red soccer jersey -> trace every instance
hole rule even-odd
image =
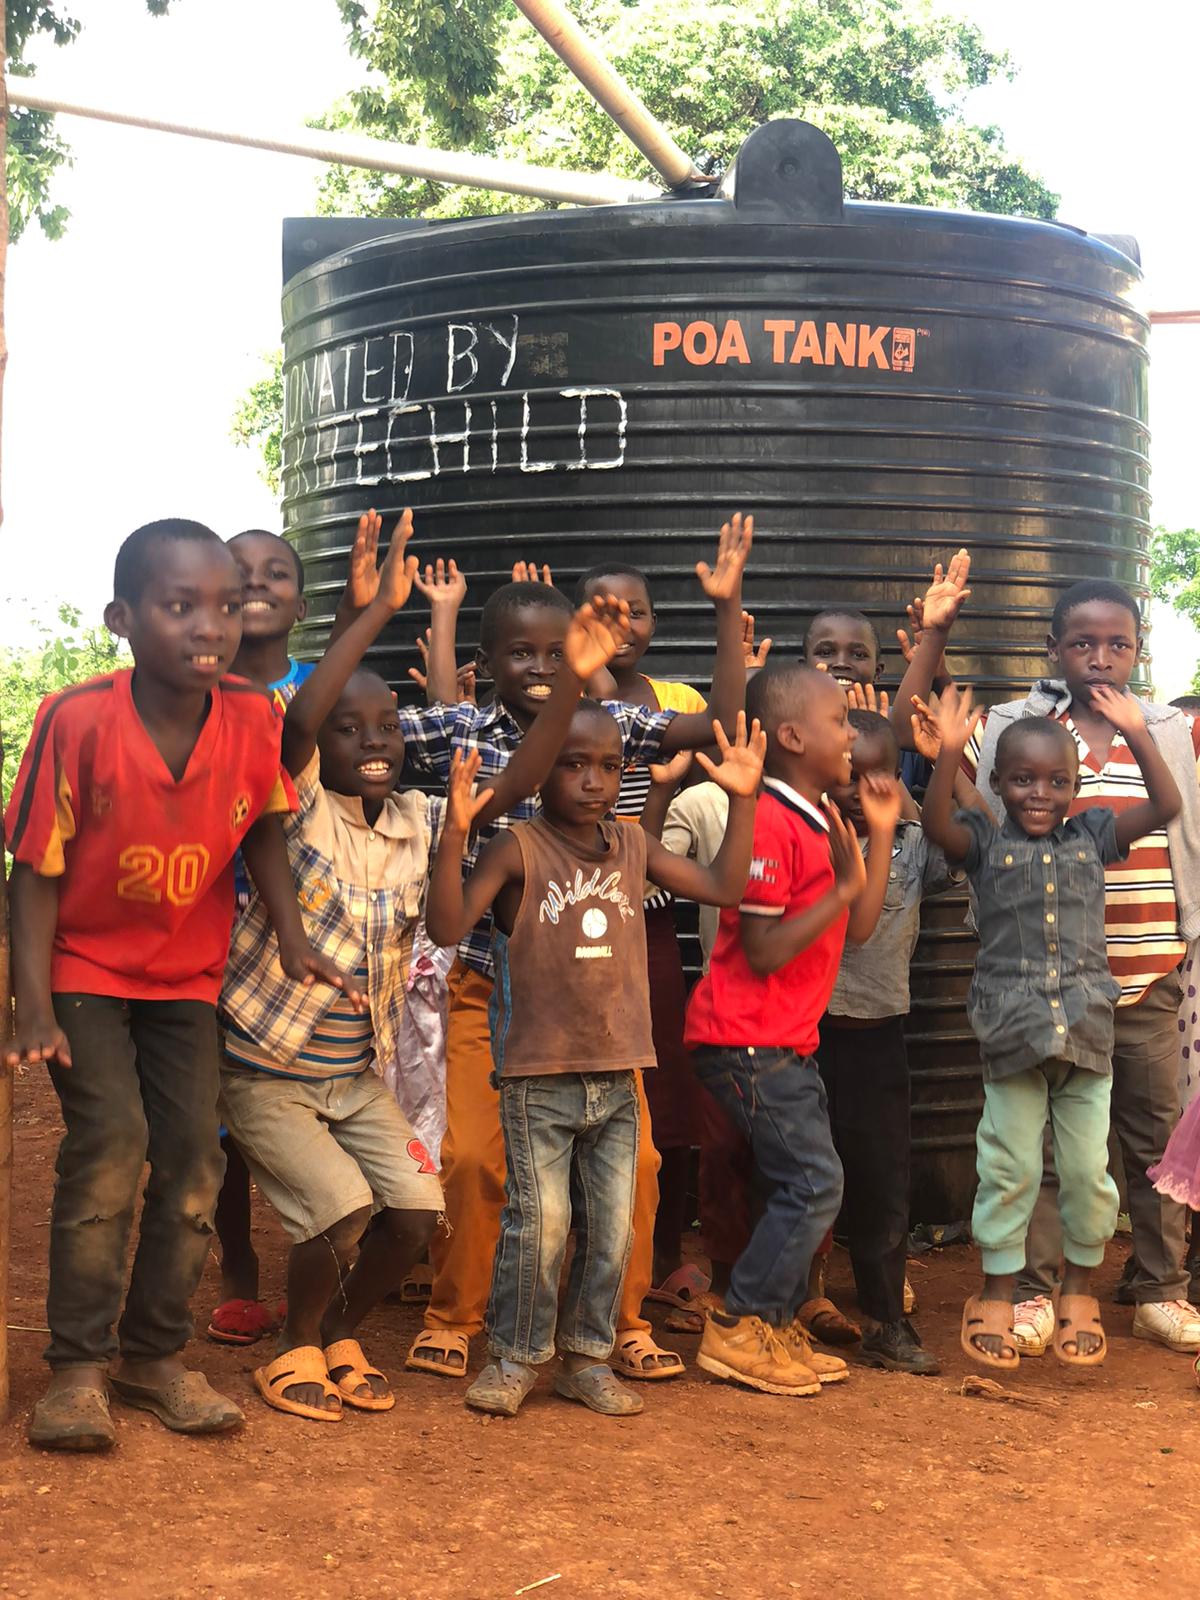
[[[848,913],[838,917],[818,938],[783,967],[763,977],[753,973],[742,947],[739,927],[743,916],[794,917],[834,887],[827,821],[820,811],[780,780],[766,779],[756,812],[752,862],[742,905],[722,910],[709,970],[694,989],[687,1011],[685,1038],[690,1046],[791,1048],[801,1055],[813,1054],[818,1042],[818,1025],[832,994],[844,946]]]
[[[131,670],[94,679],[49,697],[40,706],[4,821],[14,859],[60,881],[58,916],[52,955],[51,989],[138,999],[218,1000],[233,916],[233,858],[239,843],[259,815],[296,809],[295,791],[280,764],[281,721],[267,696],[240,678],[227,678],[212,691],[210,710],[181,780],[175,780],[133,706]]]

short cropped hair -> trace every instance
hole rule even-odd
[[[113,597],[135,604],[140,601],[152,574],[157,552],[171,542],[214,543],[225,550],[224,541],[209,527],[188,519],[166,518],[143,525],[133,531],[121,544],[115,559]]]
[[[480,647],[486,656],[492,651],[501,628],[518,610],[533,607],[557,610],[570,615],[573,609],[567,597],[554,586],[538,582],[513,582],[501,586],[490,595],[482,610],[480,625]]]
[[[303,593],[305,585],[305,569],[301,556],[292,543],[286,537],[265,529],[257,528],[246,529],[231,537],[229,544],[242,537],[265,537],[273,539],[284,545],[294,565],[298,590]]]
[[[897,739],[889,719],[876,712],[863,709],[851,709],[848,714],[849,723],[857,730],[861,740],[883,743],[890,772],[898,771],[900,764],[900,753]]]
[[[1169,702],[1171,706],[1192,714],[1200,714],[1200,694],[1187,694],[1176,697]]]
[[[1138,603],[1127,589],[1113,581],[1101,579],[1091,579],[1078,582],[1068,588],[1059,598],[1053,610],[1049,631],[1055,639],[1061,638],[1069,613],[1080,606],[1095,602],[1124,607],[1129,611],[1134,621],[1136,633],[1140,636],[1143,624],[1142,614]]]
[[[1070,764],[1078,769],[1078,748],[1075,740],[1063,723],[1048,717],[1028,717],[1017,719],[1004,728],[997,742],[994,759],[994,771],[998,773],[1006,762],[1017,758],[1018,748],[1024,739],[1030,737],[1048,739],[1058,742],[1070,757]]]
[[[653,609],[653,597],[647,576],[641,569],[629,564],[618,562],[609,562],[591,567],[580,576],[575,587],[574,598],[576,606],[583,604],[588,597],[588,591],[598,579],[608,577],[627,577],[635,580],[641,584]]]
[[[572,719],[582,716],[589,720],[602,721],[612,729],[620,740],[620,728],[615,718],[605,705],[594,698],[583,696],[579,700],[574,710]]]
[[[807,654],[808,635],[819,620],[829,617],[838,617],[847,618],[866,626],[872,638],[877,658],[882,656],[882,643],[877,629],[872,621],[861,611],[854,607],[834,605],[824,608],[812,617],[806,630],[803,647],[805,655]]]
[[[746,714],[748,723],[757,718],[769,735],[773,735],[781,724],[802,714],[808,691],[816,686],[814,679],[827,686],[836,687],[834,680],[801,662],[770,662],[749,681],[746,690]]]

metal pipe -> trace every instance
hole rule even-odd
[[[1177,311],[1150,311],[1149,320],[1152,325],[1171,324],[1200,324],[1200,310],[1181,310]]]
[[[710,183],[635,92],[601,54],[560,0],[516,0],[517,6],[610,117],[674,190],[693,185],[706,185]]]
[[[7,83],[8,99],[12,104],[48,112],[82,117],[227,144],[266,150],[342,165],[420,177],[447,184],[473,186],[586,206],[624,204],[662,197],[654,184],[614,178],[604,174],[574,173],[506,159],[317,131],[292,132],[282,135],[244,132],[124,110],[46,92],[29,79],[13,79]]]

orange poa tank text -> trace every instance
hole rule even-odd
[[[735,364],[750,365],[759,360],[773,365],[792,364],[868,368],[907,372],[913,371],[917,337],[927,335],[927,329],[848,322],[821,322],[788,318],[767,318],[752,324],[729,318],[719,325],[707,320],[653,323],[653,365],[661,368],[672,358],[694,366]]]

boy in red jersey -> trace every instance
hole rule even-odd
[[[184,1433],[222,1432],[242,1422],[241,1411],[178,1359],[193,1330],[188,1306],[207,1257],[223,1163],[217,1137],[218,1048],[216,1011],[233,915],[233,857],[239,845],[277,929],[283,968],[296,979],[344,985],[330,964],[310,949],[301,923],[278,814],[295,808],[294,792],[280,765],[280,721],[267,696],[237,678],[221,682],[240,646],[242,579],[233,558],[214,532],[194,522],[170,519],[136,529],[120,548],[106,624],[131,644],[135,669],[96,678],[43,701],[5,817],[13,871],[15,1036],[4,1053],[4,1064],[47,1062],[65,1119],[51,1223],[48,1314],[52,1384],[34,1411],[29,1440],[52,1449],[103,1450],[115,1441],[105,1388],[108,1363],[119,1347],[121,1362],[108,1380],[121,1398]],[[150,1163],[136,1259],[117,1335],[126,1248],[144,1162]]]
[[[825,1090],[815,1060],[819,1023],[832,995],[845,940],[863,943],[875,929],[887,886],[901,793],[895,779],[876,772],[860,781],[861,807],[869,838],[865,862],[851,828],[821,802],[826,791],[849,782],[853,739],[845,695],[834,678],[798,663],[762,669],[747,687],[747,716],[758,719],[769,737],[762,793],[757,812],[749,882],[738,910],[723,910],[710,965],[689,1001],[685,1032],[700,1080],[749,1140],[756,1166],[771,1187],[764,1212],[731,1274],[724,1311],[709,1311],[697,1362],[711,1373],[769,1393],[804,1396],[846,1376],[844,1364],[814,1355],[797,1313],[806,1299],[813,1254],[837,1216],[842,1196],[842,1171],[831,1134]]]

